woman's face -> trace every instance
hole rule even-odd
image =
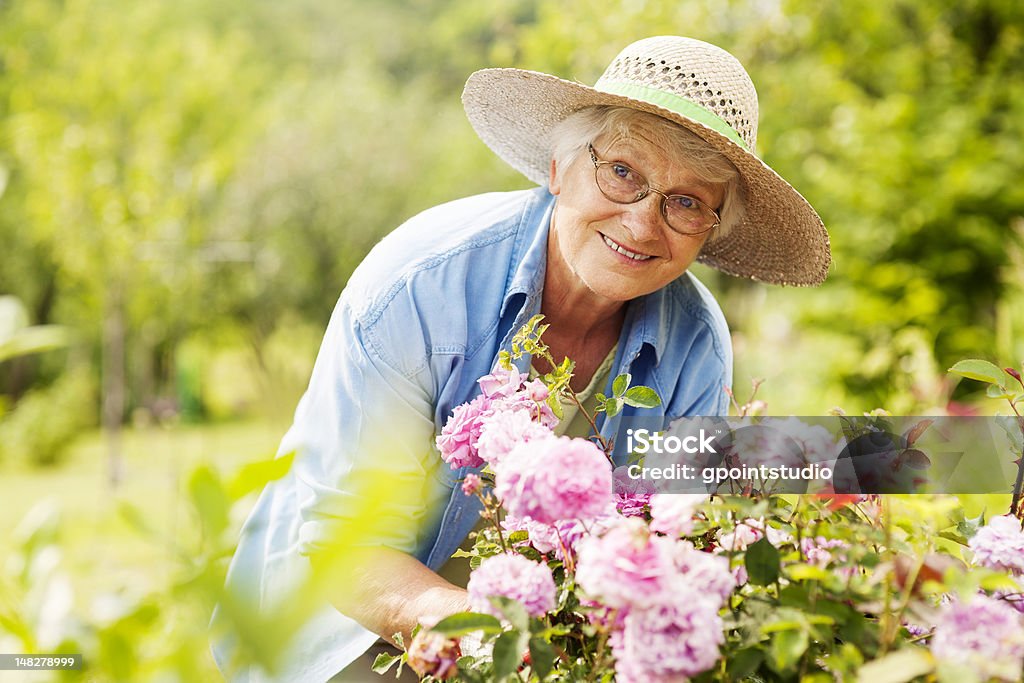
[[[682,275],[694,260],[710,232],[698,235],[683,235],[674,231],[666,224],[660,209],[661,196],[653,192],[634,204],[618,204],[606,198],[596,185],[594,165],[585,150],[567,168],[558,168],[553,160],[549,184],[550,191],[558,197],[552,222],[551,257],[564,264],[589,289],[605,299],[622,302],[656,291]],[[629,137],[594,141],[594,150],[601,160],[622,162],[646,177],[650,186],[669,194],[692,195],[711,207],[720,207],[724,193],[723,187],[702,181],[679,161],[671,161],[651,142],[640,133]]]

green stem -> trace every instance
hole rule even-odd
[[[612,459],[609,442],[601,435],[595,420],[582,404],[579,400],[578,396],[575,391],[570,388],[572,387],[567,387],[570,397],[577,407],[580,412],[585,416],[593,431],[595,437],[598,441],[600,446],[610,460]]]
[[[1020,505],[1022,490],[1022,485],[1024,485],[1024,450],[1023,448],[1018,463],[1017,475],[1014,486],[1010,510],[1011,513],[1019,518],[1024,517],[1024,511]],[[1024,418],[1017,409],[1014,401],[1010,400],[1010,404],[1011,408],[1017,416],[1018,425],[1024,437]]]
[[[602,629],[599,634],[598,639],[598,646],[593,666],[587,681],[597,681],[597,676],[602,667],[605,655],[604,652],[608,635],[606,631]],[[609,614],[609,620],[613,625],[617,617],[617,610],[611,610]]]
[[[893,618],[891,611],[892,599],[892,584],[895,577],[895,554],[892,550],[891,505],[888,498],[883,498],[883,513],[885,540],[885,550],[889,560],[889,568],[886,575],[885,584],[882,632],[882,638],[880,656],[884,655],[888,652],[890,623]]]
[[[509,550],[503,535],[500,523],[499,516],[500,504],[493,507],[489,505],[481,492],[475,493],[483,505],[487,516],[493,524],[498,536],[499,544],[506,554]]]
[[[600,446],[610,461],[611,456],[609,443],[601,434],[592,415],[584,407],[579,399],[577,394],[567,382],[565,389],[572,402],[576,405],[579,411],[585,416],[593,431],[594,436],[598,441]],[[547,361],[552,369],[558,367],[553,357],[545,346],[538,347],[538,354]]]

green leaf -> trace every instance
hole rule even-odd
[[[497,681],[501,681],[517,671],[523,660],[523,653],[527,648],[528,634],[515,631],[508,631],[501,634],[494,643],[493,654],[494,677]]]
[[[786,571],[787,577],[794,581],[810,580],[821,581],[827,580],[831,575],[828,571],[815,565],[801,563],[798,563],[787,566]]]
[[[144,537],[151,538],[159,537],[157,533],[147,521],[144,514],[138,507],[131,503],[126,501],[121,501],[118,506],[118,513],[129,525],[135,531]]]
[[[546,401],[548,406],[557,419],[561,420],[563,417],[563,408],[557,393],[550,393]]]
[[[921,648],[906,648],[886,655],[873,661],[869,662],[859,669],[857,683],[904,683],[918,677],[931,673],[935,667],[934,660],[928,651]]]
[[[947,371],[967,378],[998,385],[1002,383],[1007,376],[1002,369],[990,362],[977,359],[961,360]]]
[[[643,408],[653,408],[661,405],[661,400],[657,393],[649,387],[643,386],[637,386],[629,389],[623,397],[626,404],[634,407]]]
[[[453,614],[441,620],[431,630],[442,634],[448,637],[457,637],[477,631],[485,633],[499,633],[502,629],[500,621],[492,615],[469,612]]]
[[[1006,417],[999,417],[996,421],[1007,435],[1014,453],[1020,453],[1024,448],[1024,437],[1021,430],[1017,425],[1017,420]]]
[[[516,629],[522,631],[529,631],[529,617],[523,605],[517,601],[507,597],[501,596],[490,596],[490,602],[500,609],[502,613],[511,625]]]
[[[401,660],[402,655],[392,655],[385,653],[380,653],[375,659],[372,665],[372,671],[379,674],[384,674],[397,662]]]
[[[989,591],[998,591],[1015,592],[1020,590],[1019,584],[1007,575],[1002,573],[994,572],[993,573],[982,577],[979,582],[980,587]]]
[[[990,384],[986,389],[986,397],[994,399],[1013,399],[1015,395],[1014,392],[998,384]]]
[[[508,543],[513,544],[521,543],[529,540],[529,532],[525,530],[517,530],[509,534],[507,538]]]
[[[626,391],[631,380],[631,375],[628,373],[624,373],[617,376],[613,382],[612,389],[613,395],[620,398]]]
[[[624,403],[623,399],[610,398],[605,402],[604,407],[605,411],[609,417],[611,417],[621,412]]]
[[[975,518],[969,518],[965,517],[957,522],[956,529],[963,537],[969,540],[985,525],[985,514],[984,511]]]
[[[782,631],[775,633],[772,637],[769,653],[772,666],[777,672],[781,673],[794,667],[809,646],[809,635],[804,629]]]
[[[253,491],[260,490],[268,483],[281,478],[289,471],[294,457],[294,451],[275,458],[246,464],[236,473],[227,486],[228,496],[233,500],[238,500]]]
[[[939,537],[956,543],[964,546],[968,546],[968,539],[960,534],[949,530],[944,530],[938,533]]]
[[[802,619],[790,619],[786,620],[780,620],[765,624],[761,626],[761,633],[766,634],[779,633],[777,632],[800,630],[805,628],[806,624]]]
[[[57,325],[41,325],[21,329],[7,338],[0,340],[0,362],[16,357],[58,349],[70,345],[71,338],[67,328]]]
[[[542,638],[536,637],[529,640],[529,649],[531,660],[531,666],[541,681],[550,673],[553,668],[556,656],[555,652],[550,643]]]
[[[766,586],[774,583],[778,580],[780,573],[780,556],[778,551],[764,536],[762,538],[748,547],[745,554],[745,567],[748,573],[749,580],[751,584]]]
[[[729,680],[738,681],[744,680],[758,668],[764,660],[765,655],[763,651],[755,646],[738,651],[728,662],[727,672]]]
[[[189,478],[188,485],[189,495],[199,517],[204,533],[204,537],[208,539],[216,538],[227,527],[229,519],[228,515],[229,505],[227,494],[216,472],[206,465],[201,465],[194,470]]]

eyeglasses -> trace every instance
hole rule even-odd
[[[587,145],[595,170],[595,178],[597,186],[605,197],[611,201],[620,204],[631,204],[641,201],[651,192],[661,195],[660,211],[668,226],[676,232],[685,235],[698,235],[712,230],[720,225],[720,217],[718,213],[696,198],[691,196],[678,194],[670,195],[651,187],[645,177],[624,163],[613,161],[605,161],[598,158],[591,143]]]

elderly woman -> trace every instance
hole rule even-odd
[[[593,88],[531,71],[492,68],[471,75],[462,98],[471,123],[486,144],[540,188],[460,199],[418,214],[379,243],[353,275],[334,311],[311,380],[280,451],[297,453],[291,473],[265,490],[245,527],[228,582],[236,595],[265,605],[303,584],[333,545],[345,547],[346,585],[334,586],[323,607],[294,640],[277,675],[286,680],[325,681],[346,667],[343,680],[362,680],[371,674],[357,659],[380,638],[409,633],[418,621],[466,610],[465,590],[437,574],[478,520],[479,506],[455,484],[464,473],[442,464],[433,442],[455,406],[471,400],[516,331],[538,311],[551,326],[544,338],[555,358],[571,357],[576,363],[572,386],[587,401],[621,372],[659,392],[665,415],[726,415],[732,358],[726,321],[710,293],[686,270],[696,260],[737,276],[778,284],[813,285],[824,280],[830,261],[827,232],[810,204],[753,154],[758,114],[754,85],[735,58],[715,46],[682,37],[655,37],[632,44],[616,58]],[[559,430],[579,435],[580,421],[566,414]],[[598,422],[605,436],[616,435],[619,417]],[[235,673],[258,677],[255,669]],[[549,370],[538,360],[532,370]]]

